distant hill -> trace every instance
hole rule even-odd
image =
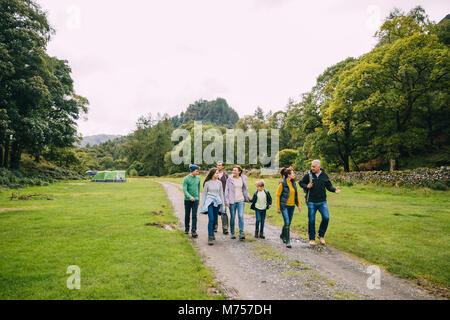
[[[222,98],[218,98],[212,101],[200,100],[190,104],[185,112],[181,112],[181,114],[172,118],[171,119],[173,126],[176,128],[183,124],[188,123],[194,120],[201,120],[205,124],[209,123],[210,124],[232,128],[239,119],[239,116],[235,110],[229,106],[226,100]]]
[[[96,135],[88,136],[83,137],[82,141],[78,144],[75,146],[79,146],[84,147],[88,144],[91,146],[97,145],[103,143],[107,141],[113,140],[117,138],[121,137],[121,135],[113,135],[100,134]]]

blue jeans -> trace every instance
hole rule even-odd
[[[246,202],[243,201],[232,204],[230,204],[230,229],[232,236],[235,232],[235,225],[236,209],[238,213],[238,218],[239,230],[241,235],[244,234],[244,209],[245,203]]]
[[[219,207],[215,207],[212,203],[208,206],[208,235],[209,237],[213,237],[214,233],[214,226],[217,220],[219,209]]]
[[[328,226],[329,220],[329,210],[326,201],[318,203],[307,202],[308,210],[308,231],[310,240],[315,240],[315,217],[318,209],[321,215],[322,219],[319,227],[318,236],[320,237],[324,237]]]
[[[284,227],[289,227],[291,224],[293,216],[295,210],[295,206],[286,206],[280,209],[283,216],[284,222]]]
[[[264,228],[264,224],[266,216],[266,210],[262,210],[255,208],[255,212],[256,220],[255,230],[259,230],[261,234],[262,233],[263,233]]]
[[[197,213],[199,202],[199,200],[192,201],[188,200],[184,200],[185,214],[185,230],[189,232],[190,227],[190,223],[191,209],[192,211],[192,231],[196,231],[197,227]]]

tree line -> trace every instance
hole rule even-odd
[[[313,89],[301,95],[299,102],[291,99],[283,110],[265,113],[259,106],[252,115],[244,116],[232,124],[227,116],[222,118],[216,103],[227,105],[223,98],[211,102],[200,100],[189,106],[187,111],[174,118],[163,116],[159,119],[141,118],[135,131],[121,147],[126,161],[124,168],[140,175],[154,174],[158,175],[186,171],[186,165],[174,165],[170,158],[170,151],[176,146],[169,138],[174,127],[189,129],[193,138],[193,120],[202,120],[210,125],[204,125],[203,131],[215,127],[226,136],[226,129],[231,127],[244,130],[279,129],[280,151],[277,156],[281,166],[293,165],[297,170],[304,170],[308,168],[312,159],[319,158],[331,170],[402,169],[409,167],[444,165],[449,164],[449,121],[450,117],[449,98],[450,20],[445,19],[439,24],[430,21],[423,8],[417,7],[406,13],[394,8],[376,33],[377,45],[369,52],[357,58],[350,57],[326,69],[317,79]],[[248,158],[248,139],[245,144]],[[257,167],[262,165],[245,165],[249,167]]]
[[[298,170],[306,169],[312,159],[320,158],[329,170],[402,169],[410,166],[445,165],[449,163],[449,67],[450,19],[445,19],[439,23],[431,22],[423,8],[417,7],[406,13],[396,9],[391,12],[375,35],[378,43],[371,51],[356,58],[350,57],[326,69],[317,79],[310,91],[303,93],[298,101],[291,99],[282,110],[265,114],[259,106],[253,114],[240,118],[223,97],[208,101],[201,99],[188,106],[180,115],[173,117],[158,114],[139,117],[133,134],[90,147],[73,147],[78,140],[76,120],[87,111],[88,99],[75,94],[68,61],[48,56],[46,46],[53,31],[40,7],[33,0],[0,0],[0,167],[17,168],[20,164],[21,154],[26,153],[38,162],[43,158],[60,166],[82,172],[86,170],[123,169],[134,175],[160,175],[185,171],[186,165],[174,165],[170,158],[170,151],[181,146],[171,140],[171,133],[177,128],[187,129],[193,137],[193,120],[203,120],[203,130],[214,128],[226,136],[226,129],[268,129],[270,150],[271,129],[279,129],[280,152],[276,155],[282,167],[292,165]],[[247,159],[249,141],[245,141]]]

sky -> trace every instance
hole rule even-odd
[[[36,0],[47,14],[51,25],[56,31],[47,47],[49,54],[69,61],[76,93],[89,99],[89,113],[77,122],[79,131],[83,136],[98,134],[116,134],[125,135],[134,131],[136,120],[143,115],[165,113],[175,116],[199,99],[211,100],[221,97],[242,116],[252,114],[259,105],[265,112],[284,109],[290,98],[298,101],[302,93],[309,91],[320,74],[328,67],[350,56],[357,57],[371,50],[376,41],[373,35],[392,8],[397,7],[407,12],[418,4],[424,7],[431,20],[438,22],[450,11],[450,1],[442,0],[389,0],[305,1],[293,0],[127,0]]]

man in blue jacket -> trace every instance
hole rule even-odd
[[[311,169],[308,173],[304,175],[299,184],[304,190],[306,194],[306,201],[308,209],[308,222],[309,244],[313,246],[316,244],[315,239],[315,217],[318,209],[322,218],[318,233],[319,240],[322,245],[326,244],[324,237],[329,223],[329,211],[326,199],[326,190],[339,194],[341,189],[333,187],[326,172],[320,167],[321,165],[320,160],[314,160],[311,165]]]

